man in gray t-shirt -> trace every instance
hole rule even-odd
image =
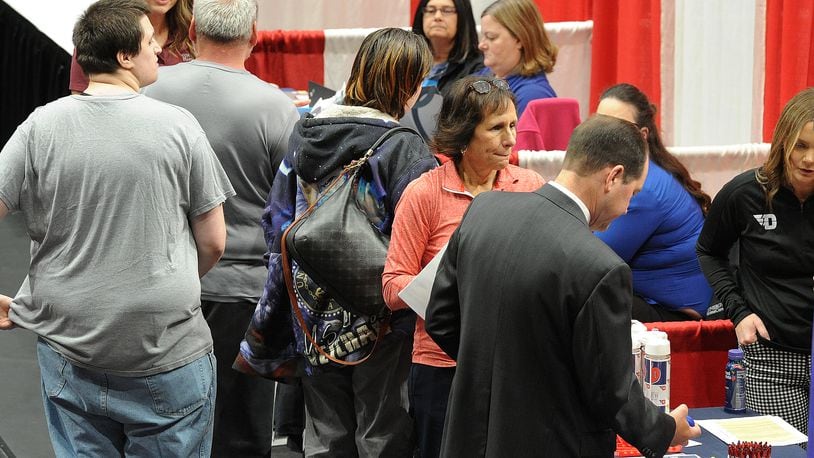
[[[227,233],[226,251],[216,266],[201,279],[202,310],[212,332],[215,354],[218,360],[218,388],[213,445],[213,456],[269,456],[271,445],[274,386],[272,381],[239,373],[231,368],[265,283],[267,271],[263,258],[266,247],[259,222],[277,169],[287,150],[289,136],[299,116],[292,100],[279,90],[246,71],[244,65],[256,42],[256,0],[196,0],[193,9],[194,21],[189,34],[196,44],[197,58],[191,62],[160,68],[158,81],[142,91],[147,96],[188,109],[199,121],[238,194],[224,205]]]
[[[74,29],[77,58],[91,80],[84,94],[65,97],[35,110],[0,151],[0,219],[10,211],[22,211],[32,243],[30,273],[14,299],[0,295],[0,330],[18,326],[38,334],[38,353],[47,421],[56,456],[96,455],[205,456],[210,452],[215,385],[211,335],[200,309],[200,277],[216,263],[226,246],[222,203],[235,193],[197,121],[188,111],[139,95],[138,89],[156,80],[158,47],[145,3],[138,0],[99,0],[81,16]]]

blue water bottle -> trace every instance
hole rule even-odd
[[[728,360],[725,371],[726,385],[726,392],[724,409],[728,412],[735,413],[743,413],[746,409],[746,374],[743,362],[743,351],[740,349],[732,349],[728,351]]]

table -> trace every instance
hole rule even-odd
[[[696,454],[705,458],[711,457],[722,458],[726,458],[727,454],[727,448],[725,443],[720,440],[715,436],[702,428],[702,435],[695,440],[702,443],[700,445],[683,449],[686,454]],[[722,407],[712,407],[710,408],[704,408],[690,409],[690,416],[697,420],[710,419],[732,418],[758,415],[748,410],[746,414],[734,414],[726,412]],[[806,451],[798,446],[785,446],[783,447],[772,447],[772,458],[806,458]]]

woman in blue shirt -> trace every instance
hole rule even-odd
[[[483,53],[485,69],[478,73],[505,79],[517,99],[517,115],[519,119],[530,100],[556,97],[556,93],[549,83],[546,74],[553,71],[557,54],[557,48],[548,38],[540,12],[532,0],[499,0],[486,7],[481,16],[481,39],[478,47]]]
[[[612,248],[632,268],[634,297],[632,313],[633,318],[643,322],[695,320],[706,318],[708,309],[713,302],[713,293],[700,268],[695,251],[696,242],[704,223],[711,198],[701,190],[700,183],[691,178],[685,166],[667,151],[661,140],[655,121],[656,108],[637,87],[624,83],[611,87],[601,95],[597,113],[618,117],[637,124],[647,139],[649,150],[649,169],[643,190],[632,198],[627,213],[616,219],[607,230],[595,234]],[[710,312],[719,314],[721,307],[713,307]]]

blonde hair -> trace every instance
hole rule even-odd
[[[407,102],[418,90],[423,80],[428,73],[432,63],[432,55],[425,39],[417,34],[397,28],[384,28],[369,34],[363,41],[354,61],[346,88],[345,105],[364,106],[374,108],[398,119],[404,115],[404,107]]]
[[[488,15],[491,16],[510,32],[512,36],[518,40],[522,46],[520,61],[516,72],[523,76],[531,76],[542,72],[549,73],[553,71],[558,51],[558,47],[551,42],[545,29],[542,17],[535,3],[531,0],[497,0],[488,6],[483,12],[481,17]]]
[[[789,157],[797,142],[801,131],[805,125],[814,120],[814,88],[807,88],[796,94],[785,106],[775,127],[773,135],[769,154],[765,163],[756,172],[756,179],[762,186],[766,195],[767,207],[772,208],[771,202],[782,184],[788,184],[790,162]]]

